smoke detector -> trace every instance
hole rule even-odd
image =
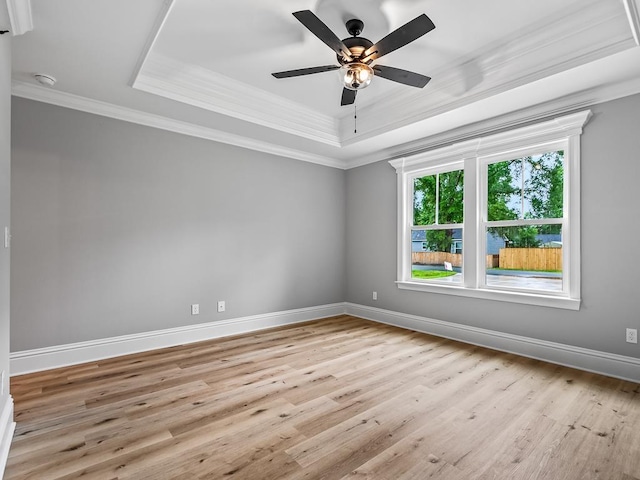
[[[57,81],[56,78],[50,75],[46,74],[42,74],[36,73],[38,74],[34,74],[34,78],[35,78],[37,82],[44,86],[53,87]]]

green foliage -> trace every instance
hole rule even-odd
[[[564,170],[563,165],[564,151],[549,152],[542,155],[533,169],[524,194],[529,198],[531,208],[531,218],[563,218],[563,176]],[[540,233],[560,233],[561,225],[547,225],[540,227]]]
[[[448,224],[463,223],[463,206],[464,175],[462,170],[456,170],[451,172],[417,178],[414,182],[414,225],[421,225]],[[433,251],[449,252],[452,244],[454,230],[448,229],[446,230],[434,230],[426,231],[426,242],[428,250]]]
[[[513,168],[516,160],[494,163],[488,166],[487,185],[487,198],[488,202],[487,207],[487,217],[489,221],[502,220],[513,220],[518,218],[518,213],[514,208],[509,206],[512,197],[520,192],[520,189],[512,184],[512,172],[519,169]]]
[[[498,228],[499,234],[505,240],[506,248],[534,248],[540,246],[541,242],[536,238],[539,232],[537,226],[523,226],[518,227],[504,227]]]
[[[456,272],[449,271],[429,270],[412,270],[412,278],[427,278],[429,279],[446,277],[450,276],[455,275]]]
[[[431,225],[436,223],[435,219],[436,213],[436,174],[415,179],[414,184],[414,225]]]
[[[414,225],[422,225],[463,223],[463,204],[464,174],[462,170],[454,171],[417,178],[414,182]]]
[[[487,172],[487,217],[489,221],[510,220],[521,218],[563,218],[563,151],[553,151],[537,156],[530,156],[489,164]],[[414,182],[414,225],[437,225],[462,223],[464,207],[463,198],[464,181],[462,169],[449,172],[417,178]],[[539,234],[559,233],[562,228],[558,225],[545,225],[536,227],[491,228],[490,232],[503,238],[508,247],[533,247],[541,245],[535,237]],[[426,231],[426,242],[428,250],[449,252],[452,244],[453,229]]]
[[[451,248],[453,241],[453,230],[431,230],[426,232],[426,239],[427,249],[430,251],[445,252],[449,252]]]

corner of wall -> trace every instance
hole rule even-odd
[[[0,414],[0,478],[2,478],[6,466],[12,439],[16,424],[13,420],[13,401],[11,396],[7,394],[6,399]]]

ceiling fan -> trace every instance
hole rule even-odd
[[[364,23],[358,19],[351,19],[346,22],[346,27],[351,37],[341,40],[313,13],[309,9],[292,13],[302,24],[335,52],[339,65],[328,65],[278,72],[271,74],[277,78],[288,78],[331,71],[340,69],[344,85],[341,101],[341,106],[354,104],[357,91],[367,87],[371,82],[374,75],[403,84],[419,88],[423,88],[432,78],[414,72],[382,65],[371,65],[375,60],[410,43],[434,29],[435,25],[424,13],[390,33],[375,44],[369,40],[359,36],[364,27]]]

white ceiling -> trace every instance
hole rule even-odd
[[[14,31],[30,29],[29,21],[16,21],[31,16],[33,29],[13,39],[13,95],[42,101],[313,162],[344,168],[402,155],[491,128],[495,128],[640,92],[639,0],[426,0],[281,0],[275,3],[256,0],[6,0]],[[423,12],[436,24],[436,29],[407,46],[380,59],[379,63],[418,72],[433,78],[423,90],[377,78],[357,96],[357,133],[354,133],[354,106],[340,107],[341,86],[336,71],[288,79],[273,79],[271,72],[336,63],[335,54],[290,14],[309,8],[341,38],[349,37],[343,23],[354,16],[366,22],[362,35],[374,42]],[[32,77],[35,72],[50,74],[59,79],[54,88],[39,86]]]

